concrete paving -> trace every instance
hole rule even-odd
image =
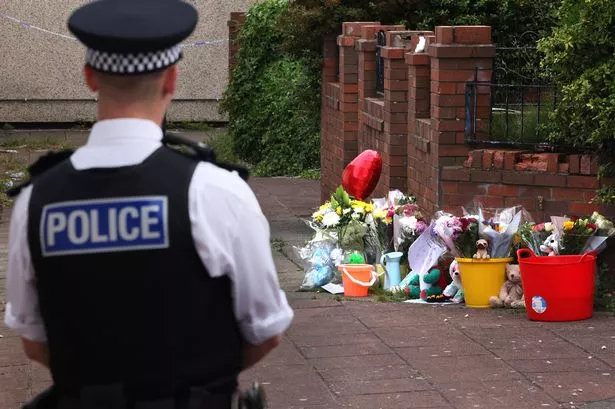
[[[281,346],[264,361],[241,376],[242,386],[256,380],[266,385],[271,409],[320,409],[359,408],[369,409],[430,408],[435,409],[560,408],[615,409],[615,315],[601,313],[586,321],[567,323],[539,323],[529,321],[523,312],[500,310],[477,310],[456,306],[438,306],[346,301],[330,295],[296,291],[304,277],[293,256],[292,247],[303,243],[310,236],[310,229],[299,219],[310,214],[320,201],[319,182],[285,178],[254,179],[252,185],[270,222],[280,280],[296,313],[296,317]],[[14,409],[50,382],[45,370],[25,359],[18,339],[0,324],[0,409]],[[3,297],[6,264],[6,216],[0,230],[0,301]]]

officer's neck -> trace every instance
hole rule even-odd
[[[99,100],[98,109],[98,121],[115,119],[132,118],[149,120],[161,126],[163,121],[166,110],[165,104],[152,104],[148,105],[138,104],[106,104]]]

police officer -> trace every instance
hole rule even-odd
[[[98,118],[85,145],[72,153],[39,163],[29,185],[22,189],[16,200],[10,226],[5,323],[22,337],[26,356],[50,368],[54,383],[53,394],[60,408],[134,409],[230,408],[240,372],[264,358],[280,341],[294,316],[279,285],[269,243],[269,227],[253,192],[237,174],[163,146],[160,126],[177,86],[178,62],[182,56],[180,44],[194,31],[198,18],[195,8],[180,0],[98,0],[76,10],[69,20],[69,29],[87,47],[85,71],[86,86],[98,94]]]

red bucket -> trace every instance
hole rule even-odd
[[[521,272],[527,315],[530,320],[539,321],[577,321],[591,318],[593,314],[593,309],[595,285],[596,257],[592,252],[581,255],[549,256],[536,256],[530,249],[522,249],[517,252]]]

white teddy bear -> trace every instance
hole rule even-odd
[[[551,234],[540,247],[541,252],[545,253],[549,256],[555,256],[559,255],[559,243],[557,239],[555,234]]]

